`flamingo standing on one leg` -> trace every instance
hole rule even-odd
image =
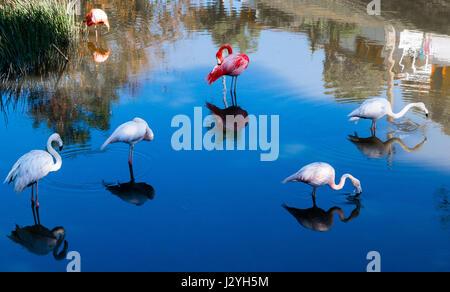
[[[22,156],[14,165],[3,183],[10,183],[14,182],[14,190],[19,193],[29,186],[32,186],[31,197],[33,212],[34,212],[35,203],[37,211],[39,210],[38,193],[38,181],[46,176],[50,172],[58,171],[62,165],[62,160],[60,155],[52,148],[52,143],[56,142],[60,148],[61,152],[63,145],[60,135],[56,133],[51,135],[47,143],[47,151],[39,150],[34,150]],[[33,196],[34,190],[34,186],[36,186],[36,191],[35,193],[36,201]],[[53,157],[55,159],[54,163]]]
[[[231,89],[233,89],[233,81],[234,83],[234,92],[236,92],[237,84],[237,79],[247,68],[249,64],[249,56],[242,54],[233,54],[233,49],[229,46],[222,46],[219,50],[216,55],[217,59],[217,66],[207,76],[207,80],[210,85],[221,77],[226,75],[232,77]],[[228,56],[224,57],[223,53],[225,49],[228,51]]]
[[[358,108],[349,114],[348,117],[350,117],[350,121],[354,121],[357,122],[361,119],[368,119],[372,120],[372,125],[371,130],[372,134],[375,134],[376,126],[376,122],[380,119],[386,115],[394,119],[398,119],[404,116],[410,109],[414,107],[420,109],[425,113],[428,118],[429,113],[423,102],[415,103],[411,103],[406,106],[398,113],[394,113],[392,109],[391,105],[387,99],[381,98],[375,98],[366,101]]]
[[[334,168],[330,165],[326,163],[321,162],[317,162],[305,166],[299,171],[293,175],[285,179],[282,183],[293,182],[302,182],[314,187],[312,195],[315,203],[315,196],[317,187],[328,185],[335,190],[341,190],[344,186],[347,178],[349,178],[356,190],[358,197],[362,192],[361,182],[350,174],[344,174],[341,179],[340,183],[336,186],[335,179],[335,172]]]
[[[90,11],[86,16],[86,22],[89,27],[93,25],[95,26],[96,36],[96,41],[97,39],[97,25],[105,25],[108,29],[109,32],[110,30],[110,26],[107,14],[102,10],[100,9],[94,9],[94,8],[90,10]],[[100,28],[100,35],[101,33],[101,26]]]
[[[129,152],[129,164],[131,176],[134,177],[132,167],[133,153],[134,145],[142,141],[143,140],[147,141],[151,141],[155,138],[153,132],[148,126],[147,122],[140,118],[136,118],[132,120],[119,126],[113,133],[105,142],[100,149],[102,150],[108,145],[113,143],[120,142],[126,143],[130,145]]]

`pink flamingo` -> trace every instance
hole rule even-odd
[[[207,76],[207,80],[210,85],[221,77],[226,75],[228,76],[232,76],[232,81],[231,88],[233,88],[233,81],[234,83],[234,92],[236,92],[237,84],[237,79],[247,68],[249,64],[249,56],[242,54],[233,54],[233,51],[231,47],[227,45],[220,48],[216,55],[217,59],[217,66]],[[226,57],[223,56],[223,51],[226,49],[228,52],[228,56]]]
[[[97,25],[105,25],[107,28],[109,32],[110,30],[110,26],[107,14],[102,10],[100,9],[94,9],[94,8],[90,10],[90,11],[86,16],[86,22],[89,27],[93,25],[95,26],[96,32],[96,40],[97,38]],[[100,32],[101,34],[101,29]]]
[[[356,190],[358,197],[362,192],[361,182],[350,174],[344,174],[341,179],[338,185],[335,182],[335,170],[332,166],[327,163],[320,162],[316,162],[305,166],[296,173],[285,179],[282,183],[293,182],[300,182],[305,183],[313,187],[313,201],[315,201],[316,188],[326,185],[328,185],[334,190],[340,190],[344,187],[347,177],[351,181]]]

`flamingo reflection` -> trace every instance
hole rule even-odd
[[[90,42],[88,44],[88,49],[92,54],[92,55],[94,62],[98,63],[102,63],[108,60],[109,56],[110,56],[111,51],[108,47],[108,50],[105,49],[99,46],[100,47],[96,47],[94,43]]]
[[[39,210],[33,208],[33,213],[35,225],[31,226],[21,227],[17,224],[14,231],[12,231],[8,238],[26,248],[31,253],[42,256],[52,253],[55,260],[62,260],[66,258],[68,247],[68,243],[65,239],[66,233],[64,227],[56,227],[51,230],[43,226],[39,223],[37,223],[36,217],[39,218]],[[58,252],[60,249],[62,245],[62,250]]]
[[[334,221],[334,214],[337,213],[339,217],[342,222],[347,223],[359,216],[361,205],[359,199],[354,199],[351,204],[355,204],[355,209],[353,210],[348,218],[345,218],[344,213],[342,209],[338,207],[334,207],[326,211],[318,207],[314,201],[313,207],[308,209],[298,209],[290,207],[283,205],[283,208],[287,210],[303,227],[309,230],[319,232],[325,232],[329,231],[333,227]]]
[[[225,77],[224,79],[224,95],[223,100],[225,108],[222,109],[210,103],[206,102],[206,107],[217,117],[216,121],[219,128],[225,131],[235,131],[239,132],[247,126],[249,121],[248,112],[237,105],[237,98],[235,93],[231,92],[232,105],[228,106],[226,99],[226,92]]]
[[[349,139],[359,150],[362,154],[369,158],[379,158],[390,157],[394,152],[394,145],[397,144],[403,149],[408,152],[413,152],[421,150],[426,142],[427,142],[427,138],[425,136],[423,141],[416,146],[411,148],[406,145],[400,138],[390,138],[384,142],[374,135],[370,137],[366,138],[360,138],[356,132],[354,135],[349,135]],[[393,132],[387,135],[392,136]]]
[[[129,166],[130,174],[130,181],[126,183],[111,184],[103,183],[106,189],[118,197],[122,200],[126,202],[137,206],[141,206],[147,202],[147,200],[153,200],[155,193],[154,189],[152,186],[142,182],[137,184],[135,181],[132,165]]]

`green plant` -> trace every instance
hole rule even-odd
[[[68,55],[73,48],[79,36],[79,25],[77,25],[73,7],[76,2],[61,0],[10,0],[4,1],[0,0],[0,73],[3,77],[8,76],[24,75],[31,73],[43,73],[61,66],[66,60],[62,54]]]

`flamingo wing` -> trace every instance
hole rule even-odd
[[[321,186],[327,184],[332,178],[334,173],[334,169],[330,165],[326,163],[322,163],[318,162],[319,163],[313,163],[306,166],[301,169],[295,174],[287,178],[284,182],[301,182],[309,184],[315,187]]]
[[[27,186],[36,182],[46,176],[49,172],[54,163],[52,156],[48,152],[40,150],[34,150],[22,156],[14,165],[3,183],[10,183],[14,182],[14,188],[16,192],[20,192],[24,190]]]
[[[230,55],[226,57],[223,61],[221,65],[215,66],[213,70],[208,74],[207,79],[210,85],[221,77],[225,75],[232,76],[239,76],[244,71],[248,68],[249,62],[249,57],[243,54],[237,54],[235,55]]]
[[[107,145],[114,143],[121,142],[130,144],[134,144],[142,140],[146,137],[147,133],[147,126],[143,123],[137,123],[133,121],[130,121],[119,126],[113,133],[105,142],[101,148],[102,151]]]
[[[386,99],[381,98],[377,98],[375,99],[371,99],[364,102],[360,107],[356,109],[351,113],[348,116],[352,118],[357,118],[372,119],[377,120],[384,116],[387,112],[386,103],[388,103]]]

